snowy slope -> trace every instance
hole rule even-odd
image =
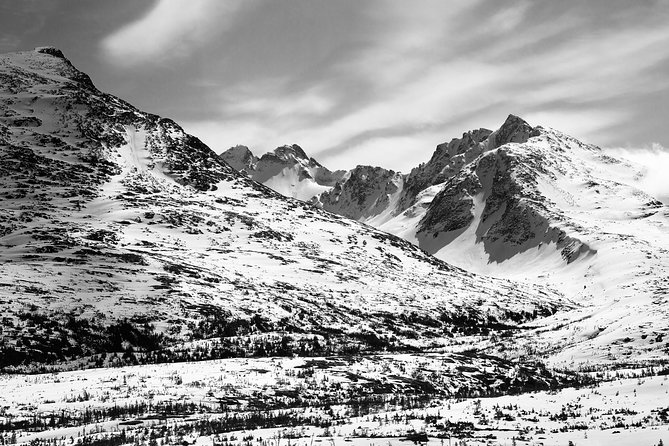
[[[636,187],[642,168],[606,155],[600,148],[586,144],[554,130],[535,127],[524,141],[509,143],[483,153],[446,182],[427,208],[412,234],[420,247],[442,259],[472,271],[489,275],[552,285],[586,307],[548,321],[550,329],[542,328],[527,335],[526,348],[533,354],[556,355],[551,359],[559,363],[623,361],[666,357],[669,347],[665,340],[669,311],[666,300],[669,295],[669,209],[656,199]],[[400,216],[401,220],[417,221],[415,217]]]
[[[467,149],[451,150],[454,159],[459,154],[480,153],[468,162],[443,162],[434,182],[445,181],[421,190],[408,209],[378,227],[407,239],[439,258],[474,272],[488,275],[551,285],[586,307],[542,322],[552,328],[528,333],[525,347],[532,355],[541,354],[564,366],[572,362],[615,362],[667,357],[669,345],[665,339],[669,320],[669,208],[640,189],[644,167],[610,157],[601,148],[585,144],[556,130],[531,126],[511,115],[501,128],[485,139],[464,135],[462,140],[453,140],[461,148],[460,141],[469,140]],[[421,170],[426,171],[439,155],[439,148],[430,163]]]
[[[556,130],[533,126],[511,114],[496,132],[479,128],[438,146],[430,160],[404,175],[380,168],[360,167],[353,170],[332,188],[314,199],[325,209],[366,223],[399,236],[441,259],[470,271],[491,276],[550,285],[586,307],[542,322],[540,326],[552,326],[554,330],[539,329],[541,342],[535,342],[533,331],[526,341],[530,351],[552,357],[561,363],[596,361],[619,361],[665,357],[669,351],[667,340],[669,279],[669,208],[643,190],[645,168],[614,158],[596,146],[585,144]]]
[[[135,361],[133,352],[170,348],[170,358],[202,358],[253,354],[322,353],[415,348],[460,343],[453,334],[486,334],[491,327],[508,327],[574,305],[546,287],[478,277],[438,260],[399,238],[282,196],[234,171],[205,145],[170,120],[139,111],[120,99],[100,92],[54,48],[0,56],[0,222],[0,312],[3,316],[2,365],[70,359],[97,353],[120,351]],[[198,347],[198,339],[220,339],[217,349]]]

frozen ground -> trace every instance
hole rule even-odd
[[[440,397],[422,398],[419,391],[406,387],[397,400],[388,395],[374,402],[359,396],[375,392],[354,392],[364,382],[408,384],[403,378],[421,371],[438,370],[447,357],[421,358],[409,355],[361,359],[351,362],[344,358],[278,358],[242,359],[101,369],[50,374],[5,376],[0,379],[0,419],[5,423],[41,419],[48,424],[31,433],[17,428],[17,442],[24,443],[36,439],[49,439],[59,444],[69,444],[70,437],[90,439],[125,433],[130,444],[137,438],[163,440],[171,444],[177,441],[201,444],[224,443],[243,446],[250,441],[269,444],[402,444],[409,438],[420,440],[425,433],[429,445],[463,441],[470,445],[523,444],[566,445],[570,440],[579,445],[655,444],[669,438],[669,381],[667,376],[644,376],[649,370],[623,370],[601,374],[604,381],[592,386],[485,398]],[[62,414],[69,414],[69,426],[59,425]],[[98,417],[94,422],[78,419],[84,414]],[[243,430],[234,428],[240,420],[247,420]],[[302,395],[299,404],[291,404],[296,393]],[[333,389],[337,389],[337,404],[331,402]],[[472,372],[485,364],[469,364]],[[142,408],[131,414],[133,406],[142,404]],[[273,428],[262,428],[269,419]]]
[[[386,208],[376,222],[431,251],[435,258],[405,240],[281,195],[233,171],[209,149],[170,120],[145,113],[99,90],[54,49],[0,56],[0,309],[2,313],[0,367],[17,375],[0,375],[0,435],[4,443],[46,440],[57,443],[126,444],[233,444],[238,446],[328,443],[382,443],[429,439],[433,443],[457,437],[470,443],[623,444],[631,438],[653,445],[668,426],[665,376],[654,376],[667,361],[667,264],[667,208],[634,186],[637,170],[561,133],[546,129],[524,143],[516,142],[455,155],[466,169],[417,193],[415,202],[393,220]],[[394,174],[379,172],[386,183],[369,190],[395,207],[405,203],[398,189],[407,185]],[[627,366],[643,366],[634,378],[615,376]],[[481,276],[441,261],[438,257],[489,275]],[[566,386],[587,384],[602,380],[601,386],[568,390]],[[370,178],[366,167],[359,180]]]

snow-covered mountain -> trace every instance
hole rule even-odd
[[[404,175],[376,167],[358,167],[348,173],[332,188],[312,198],[322,208],[360,221],[399,236],[441,259],[468,270],[487,275],[550,285],[586,307],[556,317],[553,330],[533,332],[527,338],[526,348],[547,354],[562,351],[555,361],[616,361],[628,358],[655,358],[668,353],[669,289],[669,208],[642,190],[644,168],[612,157],[598,147],[581,142],[556,130],[532,125],[511,114],[497,131],[477,129],[438,146],[431,159]]]
[[[245,146],[235,146],[222,153],[220,157],[232,167],[259,182],[286,196],[299,199],[304,201],[329,189],[344,177],[345,171],[331,171],[321,165],[314,159],[308,157],[300,146],[293,144],[279,147],[272,152],[264,154],[259,159]]]
[[[0,56],[0,312],[3,316],[0,365],[53,362],[103,353],[123,352],[134,360],[137,351],[148,361],[291,353],[320,354],[374,350],[412,350],[465,344],[467,338],[453,335],[487,335],[492,330],[507,330],[524,322],[576,306],[548,287],[480,277],[437,259],[400,238],[281,195],[235,171],[197,138],[187,134],[172,120],[146,113],[115,97],[98,91],[88,77],[74,68],[60,51],[51,47]],[[319,170],[297,146],[289,146],[256,160],[242,149],[236,149],[257,173],[281,168],[288,159]],[[96,356],[97,363],[110,362],[110,357]],[[311,169],[312,178],[322,178]]]
[[[554,359],[566,363],[572,360],[594,362],[663,357],[669,352],[669,345],[662,339],[667,335],[669,284],[669,208],[638,187],[642,168],[611,157],[598,147],[583,143],[556,130],[530,126],[514,117],[509,117],[503,126],[480,143],[469,143],[463,154],[484,150],[438,186],[438,191],[429,201],[424,198],[379,227],[401,235],[437,257],[473,271],[498,277],[520,279],[552,285],[586,307],[556,319],[552,329],[527,333],[529,349],[547,352],[563,349]]]
[[[329,211],[374,225],[374,221],[383,221],[384,217],[397,205],[397,201],[403,189],[404,177],[401,173],[379,167],[365,166],[358,166],[346,174],[332,189],[323,192],[318,196],[314,196],[311,201],[317,205]]]

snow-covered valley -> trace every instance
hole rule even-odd
[[[66,444],[249,444],[377,443],[466,441],[470,444],[567,444],[622,444],[634,435],[654,443],[667,431],[666,374],[669,361],[669,208],[636,186],[644,173],[636,166],[607,156],[602,150],[551,129],[533,127],[513,115],[496,131],[479,129],[438,147],[431,160],[406,174],[364,165],[347,172],[328,170],[293,144],[258,158],[241,145],[221,157],[173,121],[146,112],[99,90],[54,47],[32,51],[0,55],[0,440],[5,443]]]
[[[477,129],[438,146],[431,159],[405,175],[369,166],[359,166],[348,173],[329,190],[315,195],[310,201],[328,210],[360,221],[401,237],[449,264],[483,275],[548,286],[559,291],[569,300],[580,304],[569,313],[561,312],[542,321],[539,329],[531,329],[519,339],[518,347],[562,367],[572,363],[615,362],[631,358],[649,360],[666,358],[669,345],[664,339],[667,335],[669,282],[669,207],[643,190],[645,167],[609,155],[601,148],[584,143],[553,129],[532,126],[511,114],[498,130]]]

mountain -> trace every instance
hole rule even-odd
[[[219,156],[229,165],[236,170],[242,173],[247,174],[254,171],[258,162],[258,158],[251,152],[247,146],[238,145],[229,149]]]
[[[349,171],[331,171],[306,154],[299,145],[285,145],[263,155],[259,158],[252,153],[248,147],[240,145],[230,148],[219,155],[221,159],[238,171],[286,196],[313,203],[322,208],[345,217],[371,224],[375,221],[384,218],[380,216],[395,209],[393,200],[402,192],[404,176],[400,173],[378,167],[366,166],[359,166]]]
[[[665,340],[669,311],[665,298],[669,295],[669,241],[669,208],[637,187],[643,168],[608,156],[605,151],[552,129],[534,127],[511,115],[501,128],[483,140],[467,135],[453,142],[466,157],[471,151],[475,156],[447,177],[427,199],[420,200],[394,219],[379,227],[401,235],[437,257],[478,273],[551,285],[586,307],[555,321],[552,330],[527,333],[526,345],[543,352],[562,350],[553,360],[565,364],[575,360],[596,362],[661,358],[669,352],[669,344]],[[464,151],[460,141],[466,141]]]
[[[174,121],[141,111],[124,101],[100,91],[55,48],[0,55],[0,311],[2,318],[0,365],[5,368],[64,363],[77,367],[133,362],[167,361],[254,355],[320,355],[374,351],[421,351],[438,348],[469,348],[469,336],[485,337],[505,332],[509,341],[520,324],[576,306],[550,287],[481,277],[445,263],[402,239],[282,195],[234,170],[197,138],[185,133]],[[285,146],[257,160],[241,147],[227,154],[249,168],[251,176],[285,171],[290,164],[304,168],[314,181],[334,182],[327,175],[338,176],[310,160],[298,146]],[[392,182],[392,175],[377,175]]]
[[[401,173],[379,167],[365,166],[357,166],[345,175],[332,189],[324,191],[318,196],[311,199],[324,209],[347,217],[374,225],[374,221],[384,217],[388,210],[392,210],[403,188],[404,177]]]
[[[299,199],[305,201],[322,192],[329,189],[344,177],[345,171],[337,171],[333,172],[324,167],[313,158],[309,158],[300,146],[294,144],[279,147],[272,152],[264,154],[259,159],[245,146],[235,146],[222,153],[220,156],[224,161],[237,170],[246,174],[252,179],[261,183],[286,196]]]
[[[554,287],[571,300],[584,306],[570,313],[559,313],[553,321],[542,321],[542,329],[528,332],[523,343],[519,339],[516,346],[551,358],[563,367],[573,361],[613,362],[630,359],[660,359],[669,353],[669,208],[641,189],[644,168],[610,156],[600,148],[586,144],[556,130],[536,126],[510,114],[497,131],[479,128],[438,146],[430,160],[404,175],[378,167],[356,167],[332,188],[312,198],[322,208],[398,235],[436,257],[467,270],[498,278],[507,278]],[[543,322],[554,328],[546,331]]]

